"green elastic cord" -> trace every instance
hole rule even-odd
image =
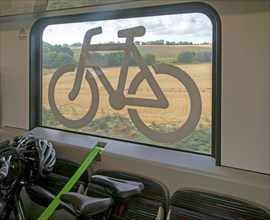
[[[84,161],[79,168],[66,184],[64,187],[58,194],[55,198],[45,210],[42,214],[38,219],[39,220],[47,220],[54,211],[56,208],[60,203],[61,202],[60,197],[63,193],[68,192],[70,191],[73,186],[78,180],[83,173],[91,163],[97,155],[98,155],[102,148],[96,146],[93,149]]]

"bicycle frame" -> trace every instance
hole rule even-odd
[[[122,109],[125,105],[150,107],[157,108],[167,108],[169,105],[168,101],[147,65],[145,63],[141,55],[134,42],[134,36],[143,36],[145,32],[145,28],[143,26],[122,30],[117,33],[119,37],[126,37],[126,43],[110,44],[91,44],[91,40],[94,35],[102,34],[102,29],[100,27],[87,31],[85,35],[79,60],[79,64],[76,73],[76,75],[73,87],[69,95],[69,100],[74,100],[77,96],[80,89],[85,68],[85,59],[90,63],[90,66],[94,71],[104,86],[110,97],[110,103],[113,108],[117,110]],[[115,50],[120,50],[124,51],[124,57],[121,66],[119,79],[116,91],[114,90],[111,84],[100,67],[92,56],[89,52],[92,51],[112,51]],[[139,80],[146,79],[146,80],[153,92],[157,99],[137,98],[125,97],[124,92],[128,71],[129,63],[131,52],[135,58],[140,69],[140,71],[133,80]],[[93,77],[92,73],[89,70],[87,77]],[[135,92],[138,89],[130,87],[130,90]]]

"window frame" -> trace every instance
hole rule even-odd
[[[42,127],[42,48],[42,34],[44,30],[48,25],[69,23],[74,22],[93,21],[113,19],[140,17],[159,15],[187,13],[203,13],[209,18],[212,23],[212,115],[211,154],[216,160],[216,165],[220,165],[221,161],[221,147],[220,149],[221,141],[221,24],[219,16],[215,9],[209,5],[204,3],[197,2],[195,3],[180,3],[174,4],[153,6],[134,8],[120,9],[108,11],[101,11],[78,14],[40,18],[32,25],[30,36],[30,82],[29,95],[30,99],[29,104],[29,128],[32,129],[36,127]],[[90,134],[86,134],[90,136],[95,136]],[[192,154],[197,152],[188,152]]]

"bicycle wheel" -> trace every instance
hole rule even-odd
[[[181,82],[186,89],[188,93],[190,100],[190,111],[188,116],[186,120],[182,126],[172,131],[168,132],[160,132],[153,129],[146,125],[143,121],[139,115],[138,111],[135,109],[128,108],[128,112],[130,117],[136,128],[146,136],[151,139],[159,142],[166,143],[170,143],[178,141],[186,137],[194,130],[198,123],[200,119],[202,108],[202,103],[200,93],[198,88],[192,78],[185,72],[179,68],[175,66],[167,64],[157,64],[153,66],[154,70],[156,74],[163,74],[168,75],[173,77],[177,80]],[[134,78],[131,83],[127,94],[136,94],[137,90],[144,79],[143,74],[137,74],[135,78]]]
[[[85,78],[87,81],[89,85],[91,92],[92,97],[91,101],[90,106],[86,114],[82,117],[78,119],[72,119],[64,116],[61,112],[56,103],[55,98],[55,89],[58,81],[63,75],[73,73],[75,74],[75,70],[77,66],[74,64],[68,64],[58,69],[53,75],[50,81],[48,92],[48,94],[49,104],[52,112],[57,119],[65,126],[71,128],[81,128],[85,126],[91,122],[95,115],[97,111],[99,102],[99,93],[97,85],[95,80],[93,76],[90,72],[91,71],[87,70]],[[68,96],[68,92],[66,95]]]

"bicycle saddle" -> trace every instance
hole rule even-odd
[[[80,213],[79,214],[84,216],[91,215],[91,216],[102,212],[108,210],[110,206],[114,205],[114,200],[111,198],[98,198],[86,196],[78,193],[72,192],[66,192],[68,193],[63,193],[60,197],[61,201],[72,204],[73,205],[78,209]]]
[[[108,193],[114,197],[123,199],[132,196],[139,194],[140,194],[144,187],[143,183],[139,182],[131,181],[120,179],[110,177],[101,175],[93,175],[91,178],[91,182],[94,183],[101,185],[105,187],[106,187]]]

